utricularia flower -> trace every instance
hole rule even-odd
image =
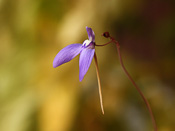
[[[69,45],[64,48],[58,53],[54,59],[53,63],[53,67],[55,68],[65,63],[70,61],[71,60],[76,56],[79,54],[80,54],[79,63],[79,80],[82,81],[84,77],[84,76],[88,70],[94,55],[95,51],[95,35],[92,29],[88,27],[86,27],[87,33],[88,33],[88,37],[89,39],[84,41],[83,44],[79,44],[79,43]]]

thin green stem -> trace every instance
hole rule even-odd
[[[97,59],[96,53],[94,53],[94,57],[96,70],[98,83],[99,90],[100,104],[101,106],[102,114],[104,114],[104,111],[102,97],[101,84],[99,73],[99,71]]]

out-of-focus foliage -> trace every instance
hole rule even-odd
[[[149,101],[155,115],[159,131],[175,131],[175,80],[174,82],[175,74],[175,36],[175,8],[172,6],[175,4],[173,0],[105,0],[1,0],[0,3],[0,131],[117,131],[149,131],[153,130],[149,114],[143,101],[122,70],[119,64],[115,46],[112,44],[102,48],[95,48],[99,62],[101,80],[102,81],[105,115],[103,116],[101,112],[100,107],[97,82],[94,63],[93,62],[83,81],[79,83],[78,76],[78,57],[66,64],[54,69],[52,65],[53,60],[59,50],[69,44],[76,43],[82,43],[87,37],[85,27],[89,26],[95,31],[97,44],[102,44],[108,41],[100,35],[105,31],[107,31],[120,42],[123,59],[126,67]]]

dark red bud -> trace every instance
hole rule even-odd
[[[109,32],[105,32],[101,35],[107,38],[111,37],[110,36]]]

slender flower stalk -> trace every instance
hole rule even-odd
[[[104,111],[103,104],[102,97],[101,84],[99,72],[99,69],[97,59],[96,53],[94,53],[94,57],[96,70],[98,83],[99,91],[100,103],[102,112],[104,115]]]
[[[120,50],[120,46],[118,42],[119,41],[117,41],[112,37],[110,36],[108,32],[104,32],[106,33],[103,33],[103,36],[107,38],[110,38],[111,41],[105,44],[101,45],[94,45],[97,46],[101,46],[99,47],[107,45],[111,43],[115,43],[117,50],[118,55],[121,66],[125,73],[136,89],[141,96],[143,100],[145,103],[150,115],[152,122],[154,130],[154,131],[158,131],[157,125],[155,119],[155,118],[152,111],[151,107],[148,101],[142,92],[133,79],[126,69],[123,63],[123,62]]]

